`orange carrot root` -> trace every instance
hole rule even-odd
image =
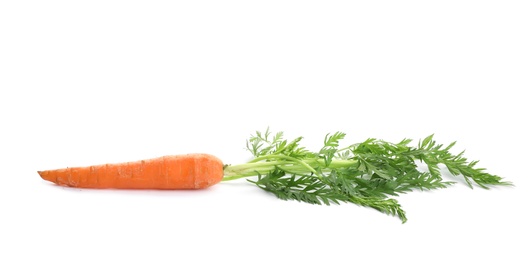
[[[123,189],[201,189],[209,187],[220,182],[223,177],[223,165],[222,161],[213,155],[205,154],[187,154],[185,155],[179,155],[165,156],[152,159],[113,164],[107,164],[84,167],[76,167],[42,171],[38,171],[41,178],[59,185],[80,188],[91,188],[102,189],[106,188]]]

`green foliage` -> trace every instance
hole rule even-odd
[[[281,154],[297,158],[305,157],[309,152],[305,148],[300,146],[299,144],[303,137],[299,137],[291,141],[282,138],[284,137],[283,132],[278,132],[272,136],[272,134],[268,128],[264,133],[256,131],[256,135],[250,137],[246,144],[246,148],[256,157],[264,156],[271,154]]]
[[[344,138],[346,134],[341,132],[338,132],[332,135],[328,134],[326,135],[323,148],[321,148],[318,154],[318,157],[324,159],[325,165],[326,167],[329,166],[338,151],[339,141]]]
[[[478,161],[469,161],[463,156],[464,152],[453,155],[450,151],[455,142],[445,146],[436,143],[431,135],[419,141],[417,146],[411,146],[412,139],[404,139],[397,143],[389,142],[373,138],[341,148],[339,143],[347,134],[340,132],[326,135],[321,149],[317,152],[310,152],[300,145],[302,136],[290,141],[285,139],[282,132],[272,134],[268,128],[264,133],[258,131],[248,139],[246,148],[256,157],[244,165],[226,166],[226,180],[253,176],[258,176],[257,180],[250,182],[284,200],[294,200],[314,204],[329,204],[350,203],[373,208],[384,213],[397,216],[405,223],[406,217],[399,203],[389,197],[416,190],[429,190],[449,187],[453,182],[443,180],[441,172],[443,165],[451,175],[461,175],[472,189],[474,183],[483,188],[488,188],[493,185],[511,185],[511,183],[503,181],[501,177],[487,173],[485,169],[476,167]],[[426,164],[427,171],[420,171],[420,163]]]
[[[264,190],[272,193],[280,199],[285,200],[294,200],[308,203],[322,205],[320,204],[330,205],[331,203],[340,204],[340,202],[353,203],[363,206],[370,207],[387,214],[396,215],[404,222],[407,220],[404,212],[396,200],[376,197],[368,197],[360,194],[350,180],[345,179],[343,175],[331,174],[327,176],[323,179],[313,174],[304,175],[288,174],[281,170],[277,169],[267,174],[259,176],[257,181],[248,180]]]

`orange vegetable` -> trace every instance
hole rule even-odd
[[[101,189],[105,188],[124,189],[201,189],[209,187],[220,182],[223,177],[223,164],[221,160],[214,156],[207,154],[189,154],[183,155],[164,156],[152,159],[113,164],[107,164],[84,167],[76,167],[42,171],[38,172],[43,179],[64,186],[83,188],[92,188]]]

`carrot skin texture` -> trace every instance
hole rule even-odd
[[[45,180],[50,181],[58,185],[79,188],[110,189],[200,189],[209,187],[218,183],[222,180],[224,174],[222,161],[213,155],[205,154],[188,154],[184,155],[171,155],[145,160],[113,164],[108,164],[96,165],[85,167],[75,167],[52,170],[38,171],[39,175]]]

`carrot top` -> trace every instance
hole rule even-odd
[[[258,177],[248,181],[284,200],[294,200],[315,204],[325,204],[345,202],[370,207],[387,214],[398,216],[404,223],[407,219],[404,211],[397,200],[388,197],[416,190],[427,190],[445,188],[455,183],[450,181],[444,181],[441,174],[442,166],[452,175],[462,176],[469,187],[476,185],[487,189],[493,185],[513,185],[509,182],[503,181],[501,177],[486,173],[484,168],[475,167],[478,161],[468,161],[463,155],[464,151],[454,155],[450,152],[455,142],[445,146],[436,143],[431,135],[419,141],[418,145],[411,145],[412,139],[404,139],[397,144],[372,138],[340,148],[339,143],[346,135],[341,132],[326,135],[321,150],[312,152],[301,146],[302,136],[290,141],[285,139],[282,132],[273,134],[267,129],[264,133],[258,132],[250,137],[246,146],[255,158],[244,164],[224,166],[224,182],[241,178]],[[418,166],[421,163],[426,164],[428,171],[421,171]]]

